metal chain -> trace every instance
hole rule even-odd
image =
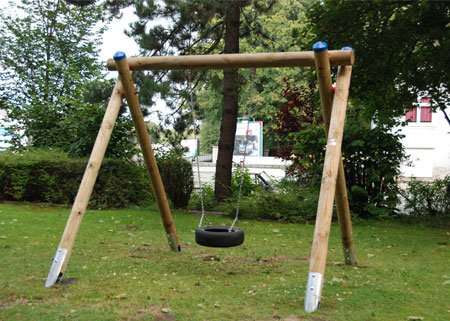
[[[247,151],[247,147],[250,118],[251,117],[247,116],[247,124],[245,136],[244,141],[245,145],[244,146],[244,156],[242,161],[240,165],[240,174],[241,178],[240,182],[238,195],[236,209],[236,214],[234,219],[228,231],[231,232],[237,222],[239,230],[240,228],[239,219],[238,221],[240,206],[242,190],[244,179],[245,167],[245,163]],[[250,94],[249,109],[247,110],[247,114],[250,114],[250,110],[253,104],[254,92],[254,78],[256,69],[252,68],[251,89]]]
[[[201,228],[203,223],[203,221],[205,218],[209,226],[213,226],[212,225],[210,221],[206,215],[204,208],[204,204],[203,189],[200,176],[199,153],[199,147],[197,141],[197,131],[199,127],[198,125],[194,130],[194,138],[197,145],[196,148],[196,158],[197,174],[198,182],[200,190],[200,195],[199,193],[201,204],[201,213],[202,213],[198,227]],[[193,93],[194,89],[193,74],[191,77],[191,82],[190,101],[192,105],[194,102]]]
[[[212,225],[210,221],[206,215],[204,208],[203,189],[201,182],[200,175],[199,157],[199,153],[197,150],[196,155],[197,172],[198,178],[198,182],[200,190],[200,194],[201,206],[202,215],[199,224],[198,228],[202,227],[203,221],[205,218],[208,223],[209,226],[213,226]],[[194,138],[197,143],[197,140],[196,131],[194,137]]]

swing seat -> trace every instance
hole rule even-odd
[[[195,239],[196,243],[203,246],[212,247],[222,247],[222,248],[238,246],[244,242],[244,232],[242,229],[232,228],[230,232],[229,227],[223,226],[210,226],[206,227],[201,227],[196,230],[195,235]]]

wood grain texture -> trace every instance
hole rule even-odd
[[[353,248],[354,250],[354,243],[351,220],[350,212],[347,193],[344,168],[342,158],[340,158],[338,170],[335,198],[341,235],[342,244],[344,249]],[[319,89],[323,113],[326,134],[328,138],[328,131],[330,126],[330,122],[333,98],[332,89],[332,83],[330,65],[328,58],[327,50],[319,52],[315,52],[315,65],[319,83]],[[356,264],[354,257],[350,260],[351,264]],[[350,262],[347,259],[346,262]]]
[[[333,207],[339,163],[341,159],[341,148],[344,125],[351,74],[351,66],[341,66],[338,71],[338,75],[336,89],[333,101],[326,150],[322,179],[319,198],[311,257],[309,272],[317,272],[324,275],[328,244]]]
[[[181,69],[226,69],[249,68],[286,67],[315,66],[314,51],[306,51],[304,52],[257,53],[228,54],[210,55],[163,56],[145,57],[132,57],[127,59],[129,65],[132,70],[158,70]],[[329,60],[332,66],[353,65],[354,61],[354,52],[351,50],[336,50],[332,51],[327,51]],[[118,70],[113,59],[108,59],[106,67],[110,70]]]
[[[127,58],[116,60],[117,66],[124,89],[125,94],[130,110],[144,159],[151,181],[153,189],[160,213],[166,233],[169,234],[173,233],[175,236],[177,248],[181,248],[179,242],[165,192],[152,147],[150,139],[137,95],[128,63]]]
[[[118,80],[114,88],[109,102],[91,154],[85,171],[77,194],[60,243],[59,248],[64,248],[68,250],[60,272],[64,273],[77,235],[91,195],[102,162],[119,112],[122,101],[122,83]]]

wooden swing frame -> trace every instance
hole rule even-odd
[[[143,116],[130,70],[209,69],[261,68],[280,67],[296,67],[315,66],[318,77],[320,96],[327,138],[326,151],[317,212],[305,298],[305,311],[312,312],[318,308],[322,291],[334,199],[336,203],[345,262],[348,266],[356,264],[351,220],[348,202],[344,171],[341,153],[341,148],[352,67],[355,59],[353,49],[345,47],[340,50],[328,50],[327,43],[319,42],[313,46],[314,51],[300,52],[205,55],[166,57],[141,57],[127,58],[124,53],[118,52],[107,63],[108,70],[118,70],[119,76],[113,91],[69,217],[44,287],[50,287],[60,280],[65,272],[72,249],[91,194],[124,96],[128,103],[160,213],[170,248],[177,253],[181,250],[180,245]],[[335,91],[333,96],[331,73],[330,66],[339,66]]]

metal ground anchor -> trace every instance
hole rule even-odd
[[[50,269],[46,282],[44,286],[47,288],[52,286],[62,278],[62,274],[61,271],[65,258],[67,254],[67,249],[63,248],[58,248],[57,250]]]
[[[356,261],[354,248],[343,248],[343,251],[345,263],[347,265],[356,265]]]
[[[166,236],[168,240],[169,245],[172,251],[176,252],[180,252],[181,250],[180,246],[177,246],[176,238],[174,233],[166,233]]]
[[[321,291],[323,276],[321,273],[313,272],[309,272],[308,275],[304,305],[305,311],[309,313],[316,311],[320,304],[320,299]]]

